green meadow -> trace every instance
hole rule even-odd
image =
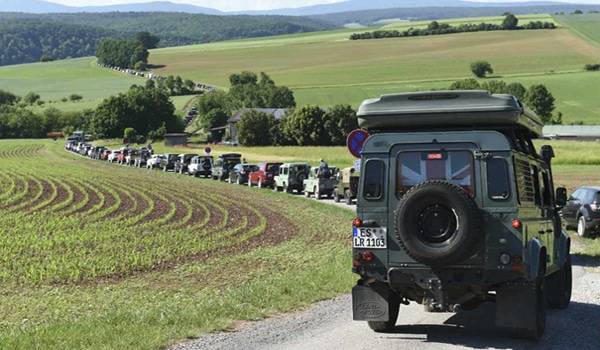
[[[562,24],[570,28],[574,32],[583,37],[600,45],[600,14],[594,13],[587,13],[589,14],[573,15],[565,15],[557,16],[557,20]]]

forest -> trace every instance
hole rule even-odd
[[[89,13],[40,15],[16,13],[0,13],[0,65],[17,64],[94,55],[100,41],[104,38],[129,38],[141,31],[151,32],[160,38],[161,47],[186,45],[226,40],[296,33],[330,29],[334,26],[323,21],[299,17],[273,16],[220,16],[178,13]]]

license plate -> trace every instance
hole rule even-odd
[[[387,229],[382,227],[378,227],[360,228],[354,227],[353,232],[353,247],[356,248],[381,249],[387,249]]]

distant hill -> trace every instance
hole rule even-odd
[[[66,6],[40,0],[2,0],[2,6],[1,11],[8,12],[43,13],[114,12],[179,12],[199,14],[230,15],[242,14],[257,15],[277,15],[298,16],[319,15],[323,14],[394,8],[441,7],[489,7],[500,6],[509,7],[548,6],[564,4],[559,2],[545,1],[519,2],[487,3],[457,0],[351,0],[334,3],[300,7],[296,8],[286,8],[263,11],[222,12],[215,9],[165,1],[160,1],[114,5],[98,6]]]
[[[479,7],[483,8],[500,6],[513,8],[517,7],[540,6],[551,6],[565,4],[560,2],[542,1],[538,2],[534,1],[530,2],[506,2],[500,3],[478,2],[455,0],[371,0],[367,1],[363,0],[350,0],[329,4],[316,5],[296,8],[288,8],[263,11],[246,11],[243,13],[251,14],[288,15],[299,16],[303,16],[327,14],[332,13],[349,12],[381,9],[402,8],[454,7]]]
[[[142,12],[112,12],[110,13],[42,14],[0,13],[0,65],[36,62],[43,56],[59,59],[93,55],[100,40],[105,37],[115,37],[128,38],[140,31],[148,31],[158,36],[161,40],[160,46],[174,46],[212,42],[216,41],[297,33],[331,29],[336,26],[322,20],[303,17],[265,16],[218,16],[201,14]]]
[[[112,5],[100,6],[86,6],[82,7],[66,6],[46,1],[38,0],[1,0],[2,4],[0,8],[0,11],[7,12],[40,13],[67,13],[90,12],[98,13],[111,12],[178,12],[200,14],[215,14],[213,15],[224,14],[220,11],[215,9],[185,4],[174,3],[166,1]]]

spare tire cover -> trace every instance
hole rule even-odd
[[[474,201],[466,191],[459,187],[443,181],[428,181],[414,187],[407,192],[401,199],[395,212],[395,221],[397,238],[408,254],[418,262],[433,266],[442,266],[455,264],[468,259],[473,255],[483,238],[483,233],[479,211]]]

